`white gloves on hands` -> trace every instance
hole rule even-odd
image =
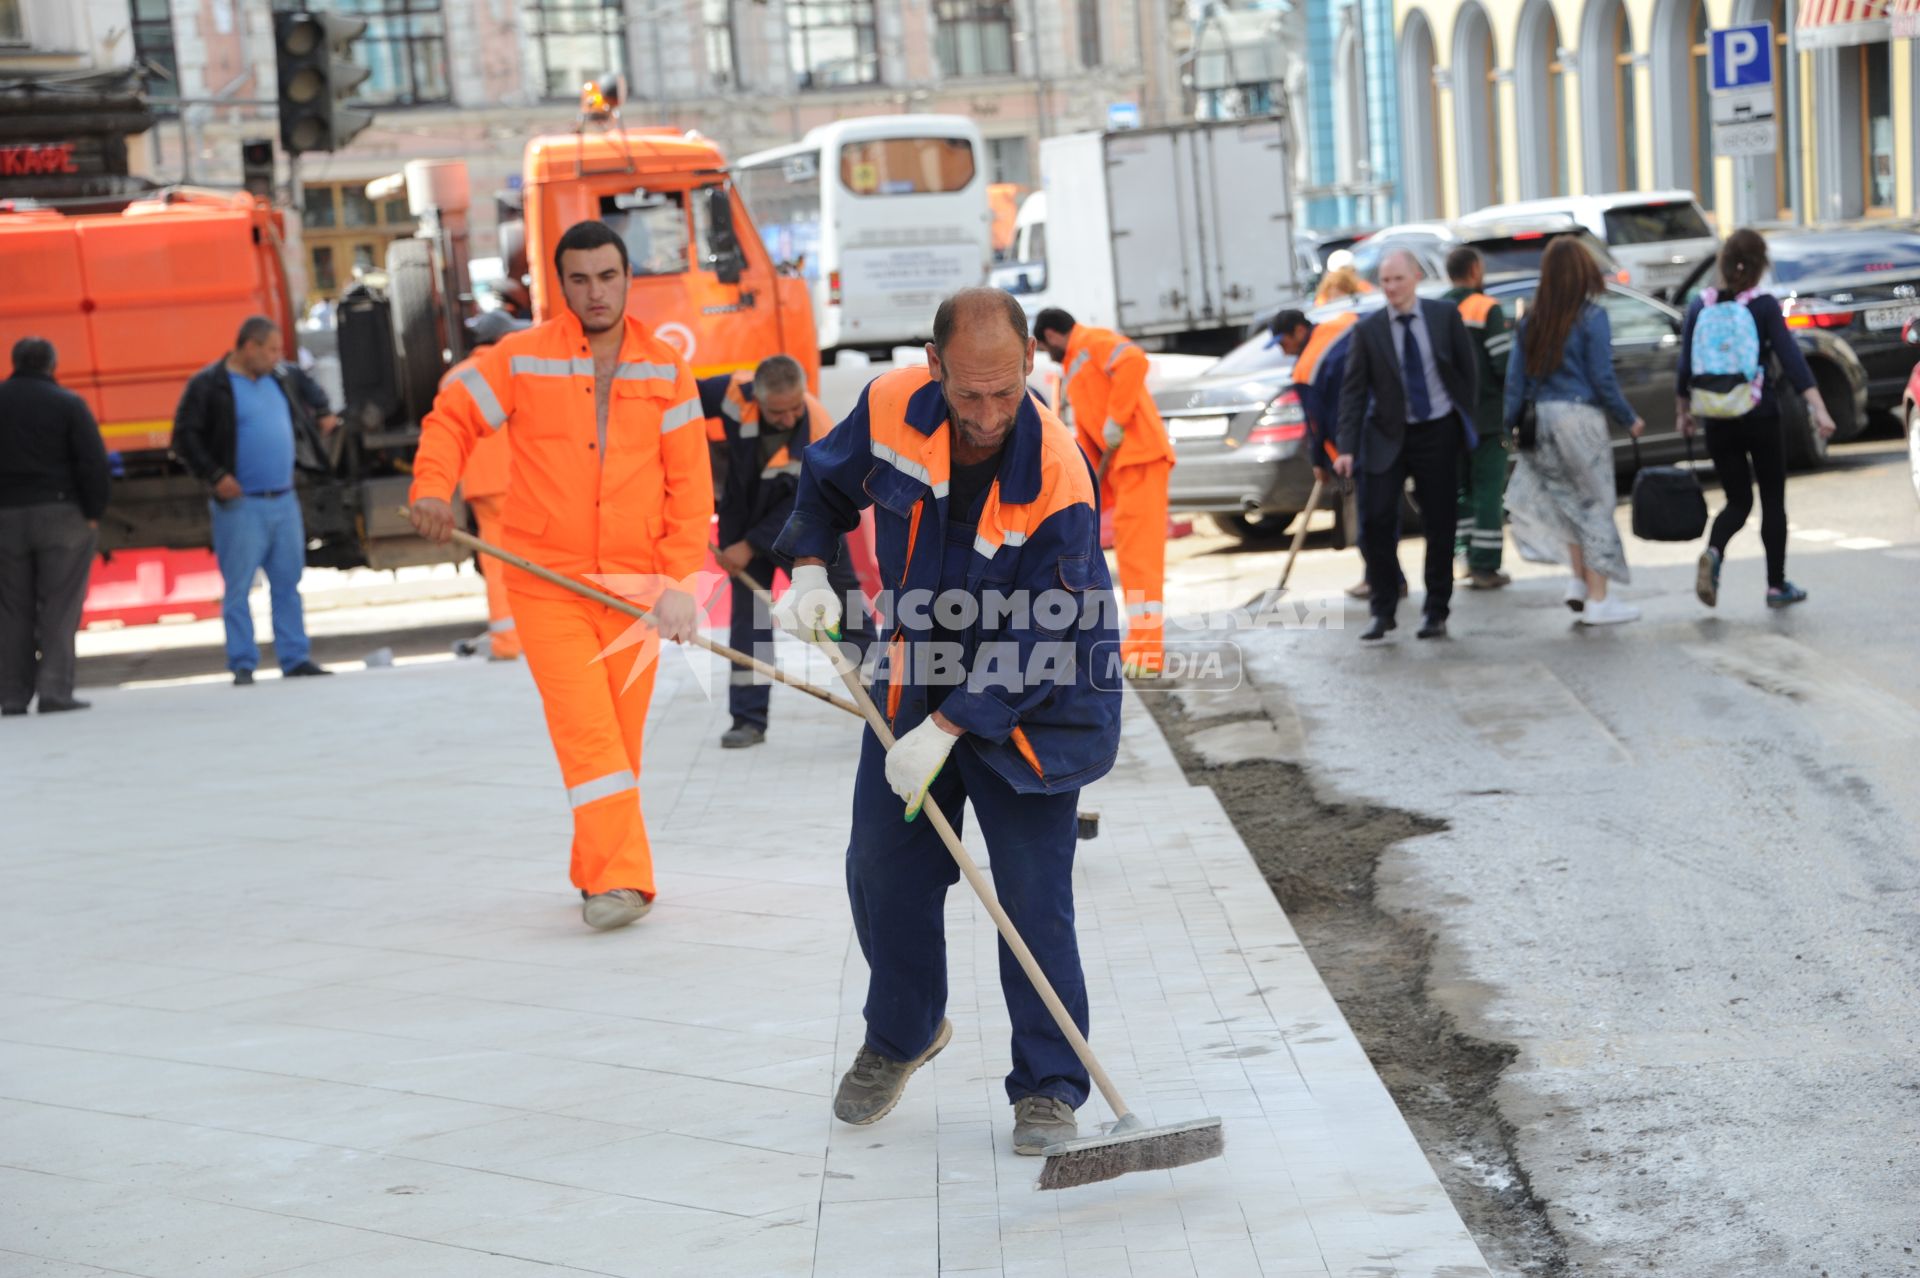
[[[825,638],[839,641],[843,603],[830,585],[825,567],[817,564],[807,564],[794,567],[789,587],[775,605],[771,619],[780,628],[805,640],[815,641]]]
[[[1108,449],[1117,448],[1123,442],[1124,432],[1122,427],[1117,421],[1109,420],[1105,424],[1103,431],[1103,440]]]
[[[958,738],[945,730],[930,716],[898,740],[885,756],[885,774],[890,787],[906,804],[905,819],[912,822],[918,815],[928,790],[945,763]]]

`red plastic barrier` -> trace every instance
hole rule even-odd
[[[83,607],[82,626],[112,622],[127,625],[149,624],[168,617],[212,618],[219,615],[225,588],[212,551],[145,549],[121,551],[99,557],[93,566],[88,594]]]

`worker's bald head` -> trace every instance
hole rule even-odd
[[[927,348],[929,370],[945,391],[950,421],[962,444],[974,449],[994,449],[1005,443],[1027,389],[1026,380],[1032,369],[1033,346],[1023,309],[1011,295],[997,289],[978,287],[961,290],[943,301],[934,318],[934,340]]]

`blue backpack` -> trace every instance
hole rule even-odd
[[[1756,288],[1724,300],[1711,287],[1702,293],[1703,308],[1695,320],[1690,350],[1690,406],[1694,416],[1713,419],[1731,419],[1745,416],[1761,401],[1765,375],[1760,366],[1759,333],[1747,303],[1759,292]]]

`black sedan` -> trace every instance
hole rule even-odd
[[[1163,385],[1154,395],[1178,455],[1169,486],[1172,510],[1209,514],[1224,528],[1252,541],[1278,535],[1306,505],[1313,484],[1304,417],[1292,387],[1293,360],[1263,333],[1248,340],[1194,378]],[[1688,446],[1675,427],[1675,382],[1683,312],[1622,285],[1611,284],[1601,300],[1611,322],[1616,371],[1623,393],[1648,424],[1639,449],[1640,461],[1651,465],[1685,458]],[[1785,398],[1790,461],[1798,467],[1818,466],[1826,457],[1826,443],[1812,427],[1797,396]],[[1537,276],[1513,276],[1488,284],[1486,291],[1501,302],[1511,320],[1523,315],[1537,285]],[[1316,322],[1354,306],[1366,312],[1385,304],[1378,293],[1308,312]],[[1623,474],[1633,470],[1634,451],[1624,428],[1614,427],[1616,465]],[[1826,395],[1830,410],[1839,415],[1836,399],[1858,404],[1862,388],[1844,383]],[[1812,360],[1820,349],[1819,333],[1797,333]],[[1441,286],[1426,284],[1422,295],[1439,296]],[[1837,362],[1843,354],[1828,351],[1822,357]]]
[[[1897,411],[1915,362],[1914,350],[1901,339],[1906,323],[1920,316],[1920,233],[1908,228],[1857,224],[1764,230],[1773,267],[1762,286],[1779,298],[1789,326],[1798,335],[1824,335],[1826,358],[1857,364],[1865,383],[1865,408]],[[1840,390],[1838,380],[1814,368],[1836,426],[1836,440],[1845,441],[1866,429],[1866,418]],[[1681,287],[1680,294],[1689,300],[1714,280],[1705,262]],[[1845,357],[1832,353],[1844,347]]]

